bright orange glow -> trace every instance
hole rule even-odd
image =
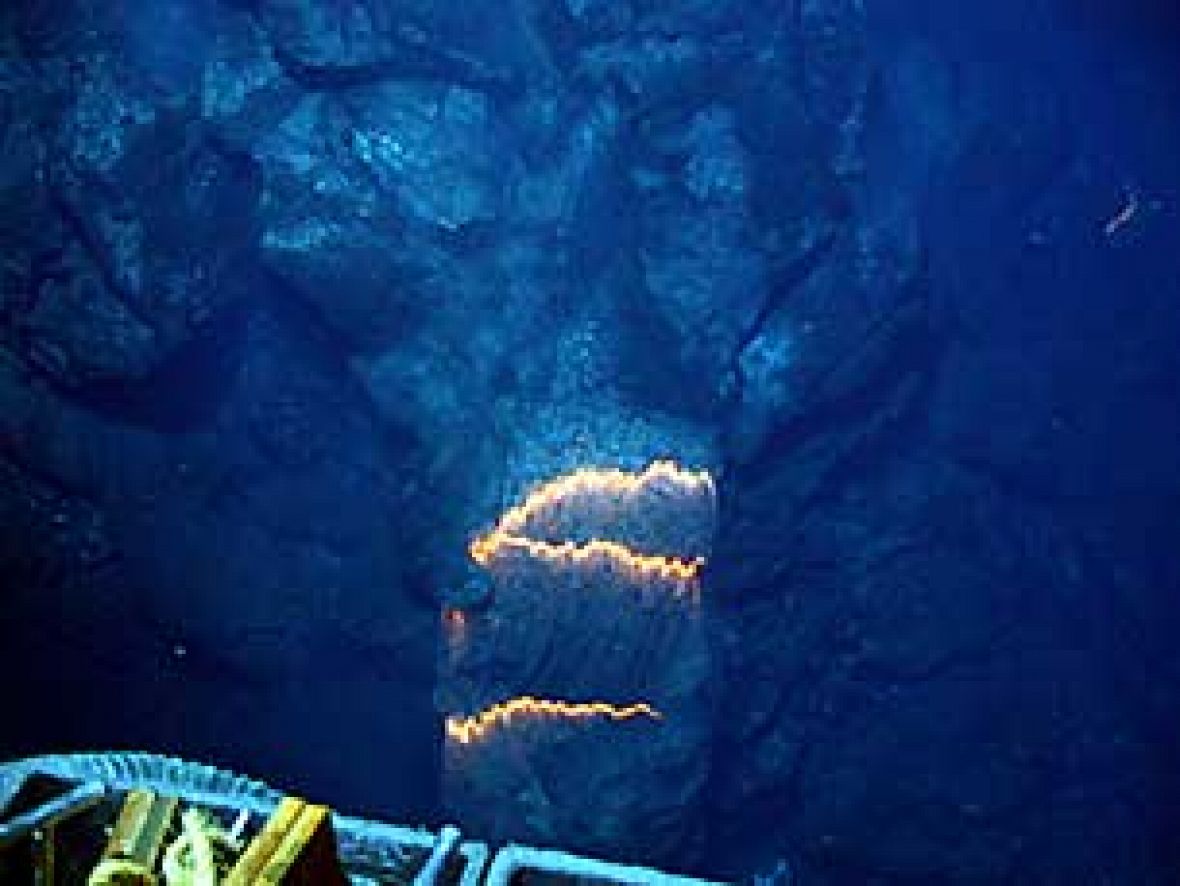
[[[640,702],[624,706],[618,706],[603,702],[571,702],[556,700],[539,699],[531,696],[520,696],[501,702],[470,717],[448,717],[446,723],[447,737],[461,744],[468,744],[485,737],[496,728],[509,725],[513,720],[523,716],[556,717],[564,719],[579,720],[595,717],[606,717],[616,721],[644,716],[654,719],[661,719],[662,715],[646,702]]]
[[[704,557],[678,558],[637,552],[622,543],[596,538],[584,543],[566,542],[555,543],[528,537],[529,524],[540,515],[569,498],[589,494],[619,497],[634,495],[650,485],[667,483],[689,494],[705,494],[712,496],[715,492],[712,478],[707,471],[694,472],[681,469],[673,461],[654,461],[643,472],[634,473],[615,468],[599,469],[581,469],[546,483],[529,494],[523,503],[507,510],[492,531],[473,540],[469,547],[470,557],[480,565],[488,568],[497,555],[504,551],[515,550],[548,562],[578,565],[611,564],[644,578],[654,578],[683,582],[695,579],[704,563]]]
[[[703,558],[684,560],[680,558],[638,554],[619,542],[595,539],[583,544],[571,542],[551,543],[494,532],[471,543],[470,554],[475,561],[486,566],[495,554],[504,550],[520,550],[534,557],[551,562],[586,565],[601,561],[612,563],[643,577],[653,577],[677,581],[688,581],[694,579],[705,562]]]
[[[640,473],[629,472],[616,468],[584,468],[559,477],[544,484],[529,494],[524,502],[505,511],[496,529],[508,535],[515,535],[524,531],[531,519],[563,500],[581,494],[629,495],[662,480],[691,493],[713,492],[713,479],[707,471],[694,472],[682,469],[671,461],[658,459]]]

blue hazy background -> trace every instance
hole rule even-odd
[[[704,843],[647,860],[715,876],[799,883],[1175,883],[1180,877],[1180,15],[1166,2],[906,2],[895,0],[514,0],[486,3],[415,0],[9,0],[0,11],[0,653],[6,692],[0,758],[78,749],[141,748],[221,764],[355,812],[405,822],[441,822],[438,669],[442,609],[486,606],[489,587],[465,559],[466,541],[529,485],[580,462],[636,466],[663,455],[716,471],[721,529],[702,589],[720,674],[706,778],[689,810]],[[594,812],[594,772],[584,772],[586,809]]]

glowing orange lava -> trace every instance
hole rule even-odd
[[[706,471],[695,472],[684,470],[671,461],[654,461],[640,473],[628,472],[616,468],[598,469],[581,469],[548,482],[530,493],[522,504],[512,507],[503,514],[494,529],[472,541],[469,547],[470,557],[481,566],[488,567],[499,553],[514,550],[550,562],[581,565],[613,564],[640,577],[686,582],[696,578],[705,561],[703,557],[683,558],[640,553],[619,542],[595,538],[583,543],[567,542],[556,543],[532,538],[527,535],[529,525],[535,518],[569,498],[589,494],[621,497],[638,493],[650,485],[667,484],[688,494],[713,496],[715,492],[712,476]]]
[[[654,719],[661,719],[662,715],[646,702],[640,702],[624,706],[618,706],[603,702],[570,702],[558,700],[539,699],[531,696],[520,696],[501,702],[470,717],[448,717],[446,723],[446,736],[461,744],[468,744],[485,737],[496,728],[508,725],[516,718],[523,716],[544,716],[575,720],[599,717],[621,720],[644,716]]]

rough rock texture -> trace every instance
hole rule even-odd
[[[1167,756],[1178,740],[1174,529],[1180,497],[1176,263],[1163,261],[1176,225],[1176,70],[1148,34],[1173,35],[1166,23],[1054,4],[990,13],[926,3],[508,0],[504,3],[21,1],[0,8],[0,566],[4,584],[3,666],[26,676],[19,721],[0,735],[7,756],[102,746],[140,747],[218,763],[367,812],[422,818],[437,813],[443,704],[435,706],[440,607],[494,612],[496,581],[466,558],[469,539],[536,483],[588,462],[635,469],[661,456],[718,472],[720,537],[701,587],[709,655],[729,687],[686,735],[701,871],[738,876],[775,870],[815,882],[1164,882],[1180,864],[1170,832],[1180,787]],[[682,796],[684,768],[662,775],[611,788],[621,814]],[[690,858],[680,821],[656,818],[628,855]],[[555,766],[540,766],[538,785],[565,792]],[[541,835],[554,824],[540,813],[520,832]]]
[[[628,477],[636,486],[576,485],[581,473],[553,479],[518,508],[535,508],[516,526],[509,511],[491,533],[476,541],[477,556],[492,578],[493,594],[476,612],[447,614],[447,646],[439,682],[439,702],[455,715],[448,721],[443,791],[447,812],[493,840],[515,839],[679,867],[702,865],[705,859],[706,802],[717,676],[695,563],[708,557],[716,527],[716,496],[708,475],[674,473],[664,464]],[[526,710],[505,719],[487,713],[523,697],[566,706],[566,715]],[[591,710],[579,716],[577,705],[607,705],[619,712],[643,706],[643,715],[614,718]],[[593,538],[617,546],[568,550],[561,545],[588,544]]]
[[[773,317],[767,332],[791,343],[756,347],[747,378],[783,379],[754,387],[778,397],[775,443],[742,458],[714,574],[713,594],[730,615],[729,660],[743,684],[721,718],[735,728],[718,749],[719,806],[744,812],[720,830],[747,854],[766,844],[743,831],[744,816],[780,822],[781,855],[809,882],[1092,882],[1104,879],[1165,882],[1177,863],[1168,838],[1176,785],[1159,753],[1176,739],[1177,721],[1162,698],[1176,691],[1176,659],[1165,651],[1177,623],[1165,589],[1177,586],[1174,559],[1152,543],[1161,518],[1174,521],[1177,483],[1172,349],[1155,344],[1176,331],[1175,270],[1155,256],[1174,209],[1137,191],[1175,187],[1163,150],[1134,135],[1160,94],[1132,111],[1120,106],[1121,85],[1079,88],[1080,66],[1119,56],[1123,78],[1145,77],[1159,59],[1129,61],[1111,46],[1068,40],[1049,66],[1038,49],[1012,51],[1015,32],[973,18],[974,38],[933,13],[916,25],[901,12],[877,19],[878,94],[868,130],[856,238],[889,262],[865,279],[889,279],[916,230],[926,243],[927,282],[886,299],[847,278],[824,287],[825,266],[815,269],[781,310],[799,317],[788,340]],[[838,346],[807,353],[800,325],[849,336]],[[1134,198],[1145,213],[1113,229],[1109,222]],[[841,295],[857,304],[839,323]],[[840,274],[857,266],[856,252],[848,252]],[[1029,28],[1061,27],[1034,17]],[[1134,537],[1145,557],[1128,554]]]

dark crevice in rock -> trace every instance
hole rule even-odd
[[[623,130],[640,134],[649,139],[654,131],[670,127],[674,121],[684,125],[699,111],[713,103],[725,101],[734,91],[734,87],[740,78],[741,64],[751,50],[744,33],[737,31],[715,35],[710,43],[699,73],[678,87],[656,92],[651,96],[638,95],[619,75],[606,78],[609,94],[620,101],[629,96],[634,103],[627,105],[624,101]],[[572,86],[591,92],[595,91],[595,84],[583,75],[575,78]]]
[[[229,392],[244,356],[244,335],[251,309],[247,305],[234,304],[203,324],[150,374],[141,378],[91,381],[61,392],[63,396],[107,419],[169,433],[186,432],[208,425]]]
[[[398,453],[400,458],[417,446],[419,437],[413,428],[392,423],[375,400],[371,392],[358,377],[349,359],[355,350],[346,336],[328,320],[321,307],[305,297],[278,274],[264,268],[259,270],[260,282],[260,302],[264,309],[281,324],[292,330],[311,347],[348,396],[361,406],[367,421],[377,431],[386,453]]]
[[[926,403],[932,394],[936,371],[946,351],[947,338],[931,313],[923,279],[912,284],[921,291],[901,294],[902,304],[877,322],[865,338],[877,340],[835,364],[816,384],[812,408],[780,427],[767,438],[756,453],[741,465],[729,465],[737,484],[753,483],[774,470],[775,464],[805,441],[838,433],[843,429],[862,425],[886,403],[908,379],[918,381],[909,407],[888,423],[896,427],[906,425],[905,418],[920,419],[926,414],[916,406]],[[847,385],[847,378],[866,353],[877,348],[884,350],[871,359],[866,373]],[[892,454],[888,447],[874,445],[872,455],[874,462]],[[828,474],[842,473],[851,461],[846,458]],[[815,483],[817,491],[810,498],[822,497],[823,483]],[[824,396],[825,388],[843,388],[832,396]],[[852,450],[864,454],[867,440]]]
[[[402,34],[395,38],[396,55],[370,62],[345,65],[313,64],[302,60],[279,45],[272,46],[273,57],[287,77],[304,89],[315,91],[345,90],[395,80],[440,82],[466,87],[506,101],[523,92],[523,85],[507,71],[495,69],[462,51],[430,45],[424,37],[418,39]]]
[[[50,178],[49,191],[54,208],[65,227],[80,245],[93,266],[98,272],[104,288],[140,324],[156,333],[160,333],[159,324],[119,282],[116,268],[86,219],[84,212],[77,207],[61,185]],[[92,176],[86,176],[90,185],[105,190],[110,190]]]
[[[771,280],[767,296],[747,328],[740,337],[733,352],[728,370],[733,373],[734,383],[732,396],[733,402],[740,402],[746,381],[740,362],[742,353],[761,333],[768,320],[782,307],[789,302],[792,295],[816,270],[830,254],[837,241],[836,231],[829,231],[826,235],[812,244],[799,255],[784,262],[778,267],[771,267]]]
[[[813,509],[834,498],[849,482],[872,473],[874,469],[897,457],[913,437],[912,432],[923,425],[933,387],[932,377],[926,373],[927,367],[913,366],[903,372],[894,388],[880,387],[883,399],[891,394],[894,400],[885,411],[879,412],[874,421],[850,442],[838,458],[832,460],[818,476],[806,495],[797,502],[796,519],[802,521]]]

